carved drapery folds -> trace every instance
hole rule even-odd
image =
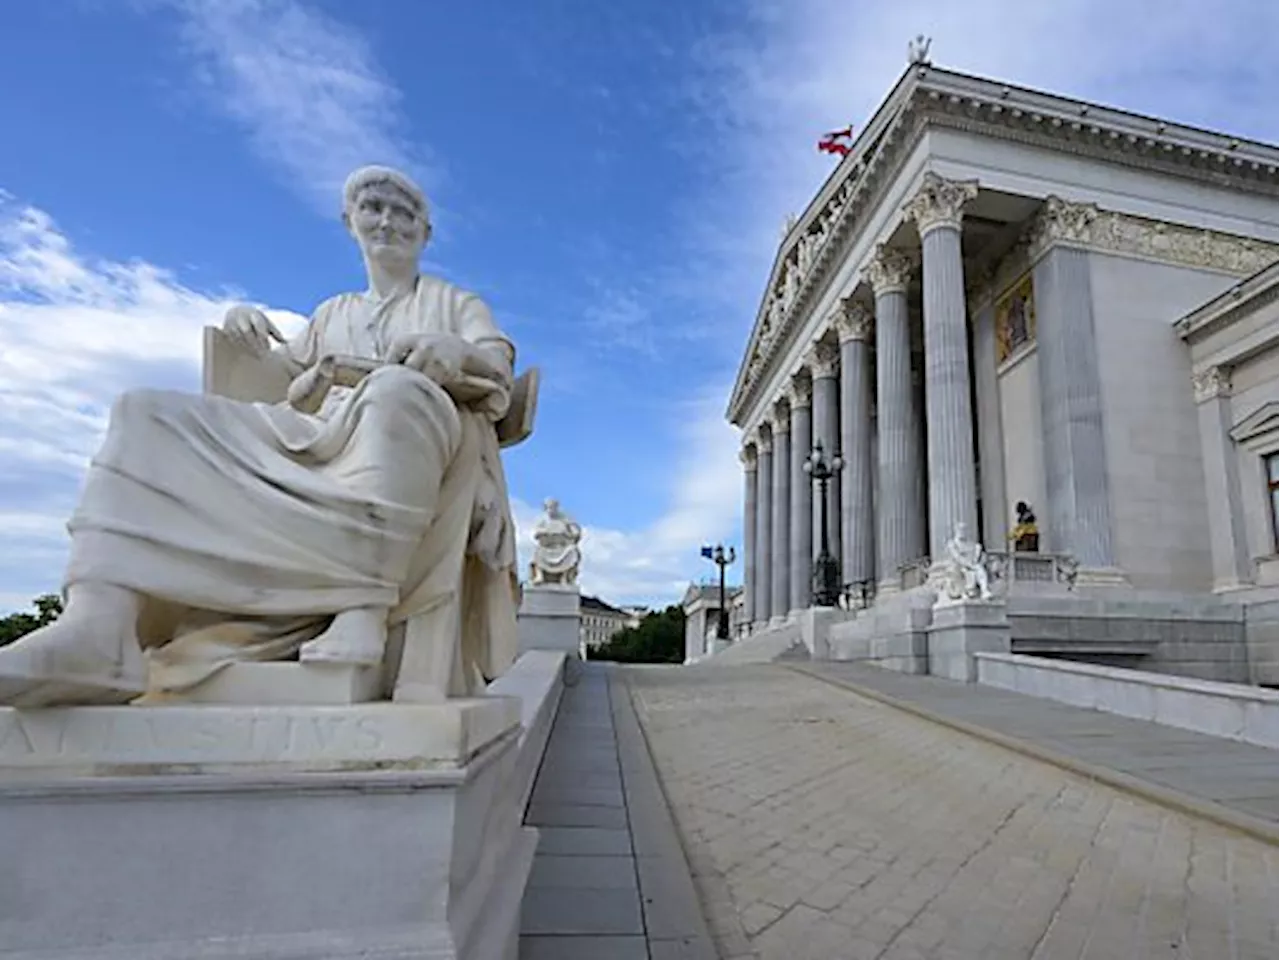
[[[1213,366],[1192,374],[1192,382],[1194,399],[1197,404],[1203,403],[1215,398],[1229,395],[1231,388],[1230,375],[1228,370],[1220,366]]]
[[[905,293],[916,260],[908,252],[888,247],[882,243],[877,245],[875,252],[862,271],[863,277],[871,286],[875,296],[892,292]]]
[[[960,228],[965,204],[976,198],[978,191],[978,180],[958,181],[948,180],[930,171],[925,174],[920,190],[902,206],[904,213],[915,222],[921,237],[939,227]]]

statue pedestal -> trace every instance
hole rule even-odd
[[[938,604],[934,609],[931,624],[927,629],[928,674],[966,682],[976,682],[978,676],[974,654],[981,652],[1011,653],[1011,637],[1005,603],[1000,600],[962,600]]]
[[[0,711],[0,845],[10,877],[0,892],[0,941],[10,957],[79,960],[218,960],[385,957],[400,960],[507,960],[516,954],[520,905],[536,842],[536,830],[523,827],[517,757],[521,703],[514,697],[481,697],[428,706],[381,703],[350,706],[139,706]]]
[[[575,656],[578,652],[581,632],[580,593],[577,585],[557,584],[525,585],[518,617],[518,628],[520,652],[536,649],[562,651]]]

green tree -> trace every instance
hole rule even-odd
[[[630,663],[683,663],[685,647],[685,616],[683,608],[677,604],[647,616],[635,628],[624,628],[613,635],[608,642],[588,652],[588,659]]]
[[[33,602],[35,613],[19,612],[0,619],[0,646],[5,645],[27,634],[56,620],[62,611],[62,602],[58,596],[50,594],[37,597]]]

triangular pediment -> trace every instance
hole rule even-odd
[[[1280,419],[1280,404],[1276,401],[1268,401],[1235,424],[1230,431],[1231,438],[1237,442],[1244,442],[1262,433],[1276,430]]]

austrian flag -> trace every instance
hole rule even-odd
[[[817,147],[819,151],[846,156],[851,150],[853,141],[852,124],[844,129],[826,133],[818,142]]]

